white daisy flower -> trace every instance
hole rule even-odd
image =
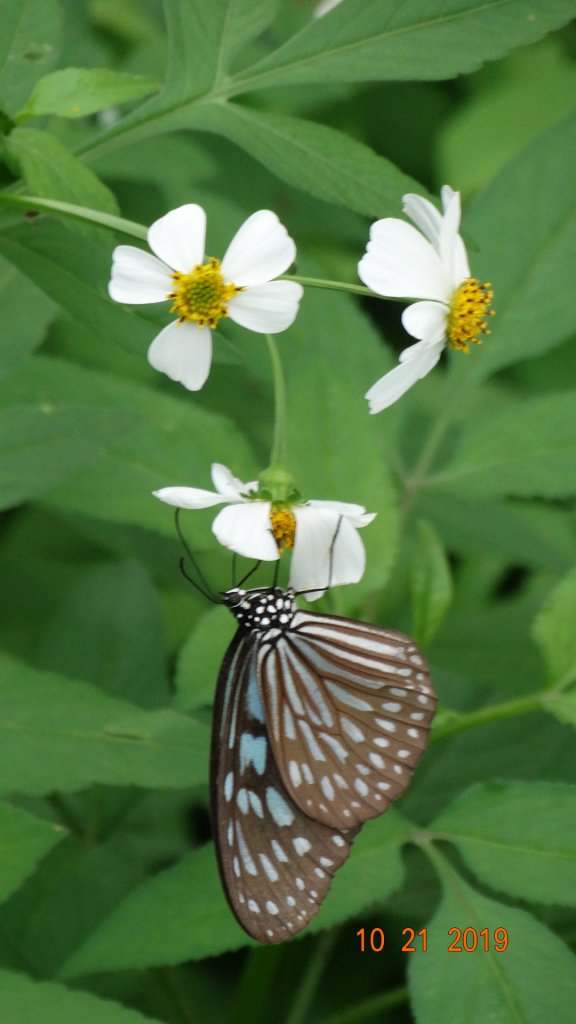
[[[258,481],[244,483],[233,476],[228,467],[215,463],[212,468],[213,491],[187,487],[166,487],[152,493],[162,501],[182,509],[201,509],[218,505],[225,505],[214,520],[212,529],[220,544],[245,557],[266,561],[276,561],[287,549],[292,549],[289,585],[297,591],[310,591],[318,588],[318,592],[304,595],[310,600],[316,599],[330,586],[359,582],[365,570],[365,549],[356,530],[369,524],[376,517],[359,505],[323,500],[303,502],[292,496],[287,501],[275,501],[260,496]]]
[[[377,294],[392,298],[419,299],[403,311],[402,322],[406,331],[419,340],[399,354],[399,365],[376,382],[366,394],[372,413],[377,413],[391,405],[436,365],[446,344],[467,353],[470,343],[480,343],[482,333],[488,334],[487,318],[493,312],[489,307],[493,295],[490,286],[471,277],[466,250],[459,232],[460,218],[460,194],[445,185],[441,192],[443,210],[442,214],[425,198],[412,194],[403,196],[403,210],[417,227],[395,218],[385,218],[372,224],[366,253],[358,264],[358,273],[362,281]]]
[[[275,214],[268,210],[257,211],[246,220],[232,240],[222,260],[205,257],[206,214],[200,205],[187,204],[170,212],[152,224],[148,232],[148,242],[154,256],[134,246],[120,245],[114,251],[109,293],[114,301],[131,304],[149,304],[169,300],[178,319],[159,332],[148,350],[148,360],[153,367],[194,392],[202,387],[209,373],[212,355],[211,331],[223,317],[229,317],[240,325],[258,333],[278,333],[288,328],[296,317],[303,290],[296,282],[273,280],[288,269],[295,259],[296,246]]]
[[[317,18],[321,17],[340,4],[343,0],[321,0],[321,2],[317,3],[313,13],[313,16]]]

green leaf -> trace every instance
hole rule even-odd
[[[67,977],[103,971],[170,964],[215,955],[254,943],[237,923],[227,905],[218,875],[213,844],[208,844],[180,863],[144,883],[115,911],[64,966],[62,976]],[[304,934],[331,926],[377,901],[382,901],[402,883],[403,871],[399,850],[409,835],[409,826],[394,809],[381,819],[369,824],[355,841],[350,858],[338,873],[318,917]]]
[[[71,365],[59,360],[35,357],[23,372],[11,378],[0,397],[6,406],[18,406],[26,402],[59,406],[72,393],[78,402],[92,403],[104,419],[121,415],[129,419],[132,430],[118,439],[112,450],[62,488],[53,488],[48,499],[51,506],[69,513],[73,511],[87,516],[147,527],[174,538],[174,510],[152,496],[153,490],[170,485],[209,486],[210,465],[224,458],[242,479],[254,478],[253,459],[241,435],[224,419],[190,402],[189,392],[177,385],[172,386],[175,398],[111,375]],[[186,533],[195,550],[204,549],[211,537],[209,527],[215,512],[191,512],[186,518]],[[210,393],[211,381],[204,388]]]
[[[499,369],[548,351],[574,333],[573,281],[571,270],[576,260],[576,197],[564,170],[576,150],[576,116],[575,112],[543,134],[507,165],[464,215],[464,228],[468,237],[474,240],[476,251],[470,251],[473,276],[493,284],[495,316],[490,324],[492,333],[480,350],[458,360],[455,353],[453,387],[457,389],[477,383]]]
[[[197,107],[187,112],[178,126],[199,128],[223,135],[240,146],[280,178],[292,185],[319,198],[370,216],[380,216],[399,211],[402,194],[411,191],[424,192],[422,186],[403,173],[389,161],[373,152],[369,147],[330,127],[297,118],[257,111],[237,104]]]
[[[129,351],[144,357],[155,333],[155,327],[134,309],[124,308],[108,299],[106,287],[111,267],[111,253],[105,251],[90,238],[85,237],[81,239],[60,223],[42,219],[41,223],[11,228],[2,234],[2,250],[4,256],[49,297],[98,338],[112,339]]]
[[[483,62],[504,56],[511,48],[526,45],[568,22],[575,15],[574,3],[569,0],[553,0],[545,5],[524,0],[412,0],[408,3],[403,0],[347,0],[326,16],[312,21],[290,40],[236,79],[246,90],[284,84],[332,82],[445,79],[477,69]]]
[[[7,804],[0,804],[0,900],[4,900],[18,888],[48,851],[63,839],[66,833],[64,827],[40,819]]]
[[[131,428],[130,417],[120,409],[112,413],[108,410],[62,402],[56,403],[31,402],[0,410],[0,508],[9,508],[41,495],[95,461],[102,452],[119,441]]]
[[[105,692],[144,707],[156,707],[166,702],[168,695],[165,667],[164,631],[158,595],[147,572],[138,562],[126,561],[90,567],[66,593],[63,600],[56,596],[52,615],[39,648],[38,662],[44,668],[59,672],[70,678],[92,683]]]
[[[162,1024],[157,1018],[150,1017],[106,999],[102,999],[89,993],[69,990],[64,986],[53,982],[37,981],[24,975],[0,969],[0,1002],[9,1015],[9,1024],[28,1024],[32,1021],[36,1024],[63,1024],[67,1021],[82,1021],[82,1024]]]
[[[107,108],[135,100],[148,95],[158,89],[159,83],[155,80],[143,75],[134,75],[103,68],[92,68],[88,69],[71,67],[53,72],[38,81],[29,99],[18,115],[18,120],[25,120],[29,118],[46,115],[54,115],[67,118],[75,118],[82,117]]]
[[[412,632],[416,642],[426,648],[436,633],[452,601],[453,589],[450,570],[444,548],[434,528],[425,520],[420,520],[416,527],[414,543],[412,547],[410,568],[411,578],[412,616],[413,623]]]
[[[0,751],[0,788],[5,793],[13,791],[33,795],[47,794],[56,789],[73,792],[97,782],[113,785],[134,785],[146,787],[187,787],[203,782],[206,777],[208,730],[197,722],[169,710],[144,711],[126,702],[110,698],[89,685],[53,674],[37,672],[26,665],[6,656],[0,656],[0,700],[3,711]]]
[[[535,620],[532,629],[532,636],[538,645],[549,672],[548,680],[549,686],[563,686],[576,680],[576,569],[572,569],[561,581],[554,590]]]
[[[524,900],[573,906],[576,902],[576,835],[566,824],[576,818],[576,786],[542,782],[527,783],[486,783],[468,789],[430,825],[434,835],[455,844],[466,863],[480,880],[489,886]]]
[[[576,727],[576,687],[562,694],[551,694],[543,703],[544,708],[554,715],[560,722],[571,726]]]
[[[2,0],[2,30],[0,34],[0,107],[13,117],[24,102],[37,79],[52,67],[57,56],[57,46],[63,16],[57,0]]]
[[[0,381],[9,376],[24,362],[30,353],[42,342],[46,328],[54,313],[53,304],[22,274],[7,262],[4,258],[0,257],[0,321],[2,325],[2,343],[0,357]]]
[[[484,897],[470,887],[450,869],[446,869],[444,895],[439,908],[427,927],[427,952],[411,954],[408,966],[409,988],[416,1024],[439,1024],[462,1019],[464,1006],[466,1024],[539,1024],[545,1021],[569,1021],[572,1015],[574,987],[576,983],[576,958],[557,937],[528,913]],[[459,929],[461,935],[468,929],[467,943],[471,947],[477,934],[478,944],[476,951],[448,952],[448,947],[459,938],[454,929]],[[502,952],[496,952],[494,938],[497,929],[506,929],[509,946]],[[484,951],[483,929],[488,929],[488,952]]]
[[[74,204],[83,205],[114,214],[118,212],[116,201],[111,191],[98,179],[96,175],[68,150],[60,140],[50,134],[26,127],[17,127],[4,142],[7,157],[17,173],[22,176],[31,192],[42,197],[65,200]]]
[[[525,399],[521,404],[513,400],[509,409],[473,423],[459,431],[459,448],[450,464],[430,478],[429,484],[460,493],[466,497],[488,498],[506,495],[553,497],[571,496],[576,490],[576,462],[574,455],[576,441],[575,392],[549,394]]]
[[[251,42],[257,38],[269,25],[275,17],[280,6],[280,0],[229,0],[223,28],[219,57],[219,67],[226,72],[230,71],[233,59],[238,54]]]
[[[203,614],[190,634],[179,655],[175,682],[176,692],[174,706],[180,710],[192,711],[212,704],[216,682],[224,657],[224,653],[231,641],[233,634],[232,624],[228,610],[223,607],[215,607]]]

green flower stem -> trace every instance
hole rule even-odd
[[[302,1024],[309,1019],[309,1010],[321,977],[325,969],[337,936],[337,931],[331,931],[319,938],[313,953],[309,960],[296,994],[296,997],[285,1020],[285,1024]]]
[[[81,222],[99,226],[127,235],[146,242],[148,229],[141,224],[99,211],[60,201],[24,195],[19,195],[0,192],[0,202],[27,212],[33,211],[58,214]]]
[[[284,466],[286,457],[287,407],[285,380],[278,348],[273,336],[267,334],[265,337],[271,361],[274,391],[274,429],[270,460],[270,467]]]
[[[534,694],[482,708],[469,713],[447,712],[444,719],[440,719],[437,724],[433,725],[431,736],[431,742],[443,740],[476,727],[520,715],[542,710],[546,703],[551,703],[551,696],[550,691],[544,691]]]
[[[287,280],[299,283],[305,287],[311,287],[345,292],[378,299],[383,299],[384,297],[374,292],[370,289],[362,285],[358,285],[344,282],[340,282],[327,279],[320,279],[296,275],[282,274],[279,280]],[[386,299],[389,301],[397,301],[406,302],[403,299]]]

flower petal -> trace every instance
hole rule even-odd
[[[148,242],[154,253],[174,270],[188,273],[195,265],[203,263],[205,250],[206,215],[202,207],[196,204],[186,204],[168,213],[153,223],[148,230]]]
[[[209,373],[212,355],[211,333],[206,327],[200,328],[195,324],[188,322],[181,323],[173,322],[161,331],[153,341],[148,351],[148,361],[155,369],[168,375],[172,380],[180,382],[189,390],[194,391],[199,390],[205,382]]]
[[[186,487],[173,486],[160,489],[152,492],[155,497],[168,504],[179,508],[188,509],[201,509],[221,504],[226,500],[222,495],[202,489]]]
[[[245,557],[268,561],[278,559],[279,555],[276,542],[271,531],[269,502],[251,501],[244,504],[228,505],[217,514],[212,529],[219,542],[228,548]]]
[[[258,333],[278,333],[287,329],[295,321],[303,291],[303,287],[295,282],[285,281],[273,281],[257,286],[249,287],[236,295],[229,301],[228,308],[230,318],[240,325]]]
[[[442,190],[442,198],[444,209],[439,240],[439,253],[450,279],[450,291],[453,292],[466,278],[470,276],[470,272],[466,250],[462,239],[459,234],[459,230],[461,215],[460,194],[454,191],[448,186],[444,186]]]
[[[355,504],[347,503],[329,500],[311,500],[306,503],[310,508],[323,508],[335,512],[340,516],[347,517],[356,527],[360,527],[370,524],[376,516],[376,513],[367,513],[365,507]]]
[[[257,490],[259,484],[255,481],[245,483],[234,477],[230,470],[222,464],[213,463],[212,468],[212,479],[215,487],[219,494],[223,496],[228,502],[244,502],[250,500],[241,496],[252,490]]]
[[[434,249],[439,253],[439,242],[442,220],[442,215],[430,201],[416,194],[409,193],[403,196],[403,209],[406,214],[433,245]]]
[[[418,339],[433,343],[445,341],[449,309],[439,302],[421,301],[408,306],[402,313],[402,322],[405,329],[409,334]],[[401,356],[400,361],[406,361]],[[405,352],[411,351],[408,348]]]
[[[294,261],[296,253],[296,245],[273,211],[261,210],[251,215],[240,228],[232,240],[221,262],[224,279],[239,286],[258,285],[270,281],[287,270]]]
[[[395,402],[420,379],[426,375],[437,363],[444,347],[442,343],[430,344],[424,341],[420,341],[402,353],[403,359],[398,366],[385,375],[372,386],[365,396],[369,403],[370,413],[375,414],[390,406]]]
[[[358,273],[362,281],[374,291],[385,296],[429,299],[447,302],[451,293],[450,279],[437,253],[429,241],[415,228],[398,219],[387,218],[376,222],[372,225],[366,253],[358,264]]]
[[[291,561],[290,584],[298,592],[313,591],[302,595],[313,601],[323,594],[329,586],[356,582],[362,577],[365,566],[365,556],[363,544],[350,520],[330,509],[305,506],[298,506],[293,509],[297,521],[295,543]]]
[[[127,245],[120,245],[114,249],[112,260],[112,271],[108,289],[110,297],[117,302],[137,304],[148,304],[167,300],[172,284],[169,268],[154,256],[135,247]]]

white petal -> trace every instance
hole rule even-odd
[[[445,186],[442,191],[442,196],[445,209],[441,229],[439,241],[439,250],[441,259],[447,270],[450,280],[450,291],[453,292],[470,274],[465,246],[458,232],[461,219],[460,194]]]
[[[172,380],[180,382],[189,390],[194,391],[199,390],[206,381],[210,369],[212,353],[211,333],[207,327],[200,328],[195,324],[188,322],[181,323],[173,322],[161,331],[153,341],[148,351],[148,361],[155,369],[168,375]]]
[[[403,198],[403,209],[406,214],[427,238],[438,253],[439,250],[439,240],[442,221],[442,215],[430,201],[416,194],[405,194]]]
[[[374,291],[385,296],[429,299],[447,301],[452,291],[448,274],[432,245],[416,228],[398,219],[388,218],[372,224],[366,253],[358,264],[358,273],[362,281]]]
[[[202,207],[195,204],[188,204],[175,209],[153,223],[148,231],[148,242],[152,251],[174,270],[188,273],[195,265],[203,263],[205,250],[206,215]]]
[[[422,341],[410,347],[407,351],[411,356],[407,358],[373,385],[365,395],[369,403],[370,413],[375,414],[390,406],[396,401],[420,379],[426,375],[437,364],[443,349],[443,343],[432,345]]]
[[[245,504],[230,505],[221,510],[214,521],[212,529],[221,544],[245,557],[261,560],[277,560],[279,556],[277,545],[271,530],[270,517],[270,502],[251,501]]]
[[[275,334],[285,330],[295,321],[303,291],[303,287],[295,282],[285,281],[274,281],[257,286],[250,287],[234,296],[228,303],[229,316],[238,324],[255,332]]]
[[[154,256],[135,247],[127,245],[122,245],[115,248],[113,253],[111,279],[108,286],[109,295],[115,301],[124,303],[143,304],[165,301],[172,290],[173,284],[168,267]]]
[[[296,245],[274,212],[267,210],[260,210],[249,217],[240,228],[232,240],[221,263],[224,279],[239,286],[258,285],[270,281],[287,270],[294,261],[296,253]]]
[[[179,508],[190,509],[200,509],[210,507],[218,504],[222,504],[226,499],[219,494],[209,491],[196,488],[172,486],[163,488],[152,492],[155,497],[166,503]]]
[[[363,574],[365,565],[365,556],[363,544],[350,520],[331,509],[306,506],[300,506],[293,509],[297,521],[295,543],[291,561],[290,584],[297,591],[313,591],[304,595],[311,601],[322,595],[329,586],[357,582]]]
[[[403,326],[409,334],[416,338],[430,342],[437,342],[445,340],[448,314],[448,308],[442,304],[437,302],[422,301],[414,303],[406,308],[403,312],[402,317]],[[405,361],[401,355],[401,361]]]
[[[367,513],[365,507],[355,504],[347,503],[329,500],[311,500],[306,503],[310,508],[322,508],[336,512],[339,515],[347,517],[352,522],[354,526],[359,527],[367,525],[372,522],[377,513]]]
[[[212,480],[217,491],[229,502],[245,502],[247,499],[241,496],[252,490],[257,490],[258,485],[256,481],[245,483],[233,476],[230,470],[222,464],[213,463],[212,468]]]

